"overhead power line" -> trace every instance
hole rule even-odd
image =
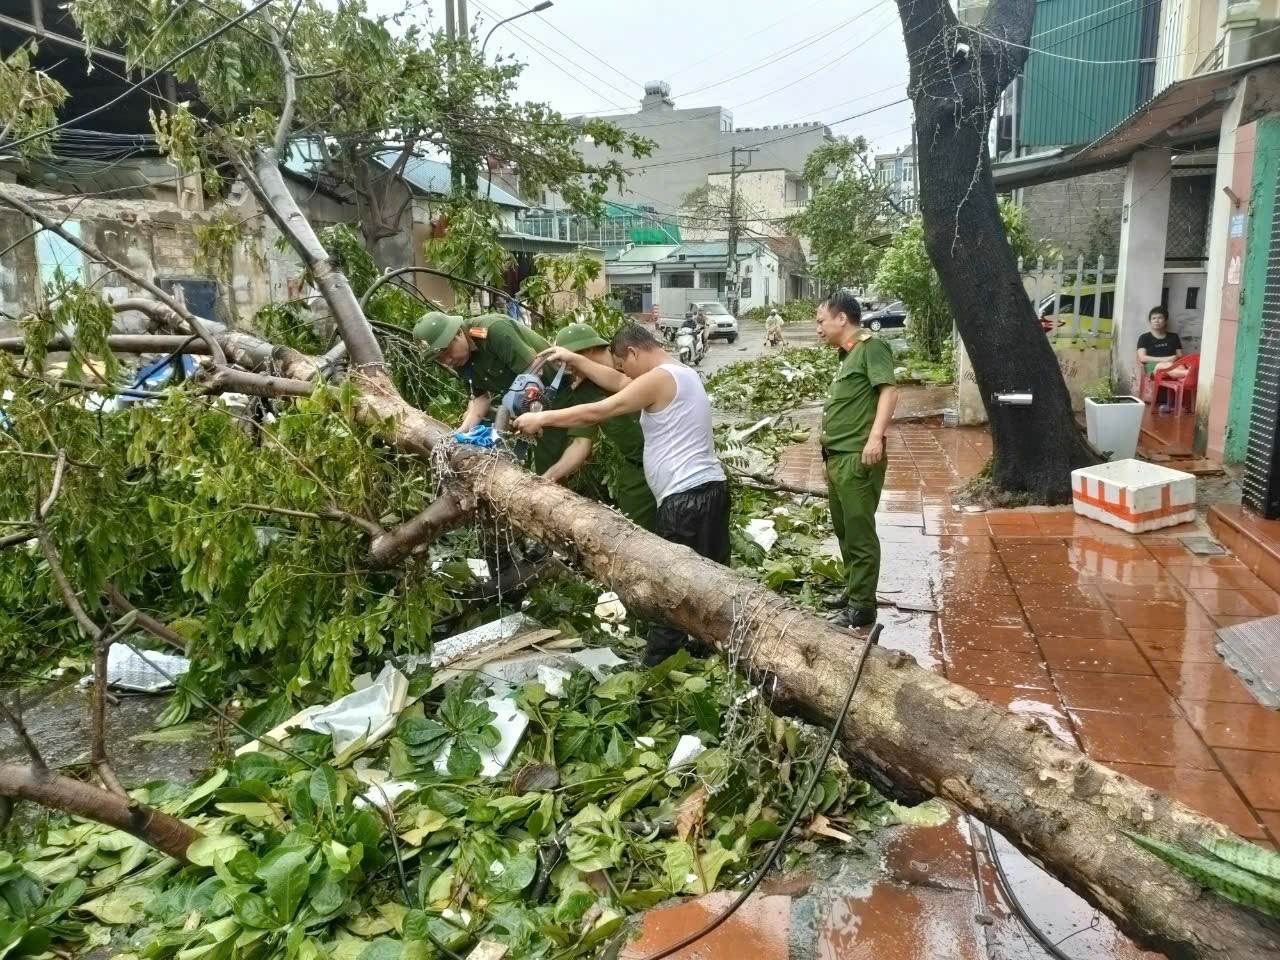
[[[576,47],[626,81],[640,89],[644,89],[644,83],[636,80],[620,70],[616,67],[573,38],[570,34],[566,33],[557,26],[552,18],[540,21],[562,36]],[[521,0],[515,0],[525,11],[531,9]]]
[[[77,116],[48,128],[27,135],[5,145],[4,149],[11,150],[35,139],[49,135],[103,112],[112,107],[140,88],[153,81],[179,61],[217,38],[271,4],[275,0],[263,0],[223,24],[212,32],[171,57],[158,67],[111,99]]]

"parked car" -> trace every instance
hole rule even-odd
[[[873,331],[878,332],[885,329],[906,329],[909,315],[902,301],[897,301],[882,308],[863,315],[862,323]]]
[[[708,323],[708,339],[725,338],[731,344],[737,341],[739,331],[737,318],[723,305],[717,301],[698,301],[690,304],[694,311],[702,310],[706,315]]]
[[[1041,299],[1037,307],[1037,315],[1045,332],[1057,330],[1059,335],[1073,335],[1078,329],[1082,334],[1094,331],[1095,311],[1097,316],[1097,331],[1099,335],[1110,335],[1113,329],[1115,284],[1101,284],[1100,298],[1097,284],[1068,288],[1055,295],[1051,294]]]

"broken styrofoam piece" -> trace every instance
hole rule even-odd
[[[396,800],[400,795],[421,788],[420,784],[414,782],[371,776],[375,773],[381,775],[382,771],[360,771],[358,775],[362,782],[368,784],[355,796],[354,803],[356,807],[364,807],[373,806],[388,812],[392,810]]]
[[[497,728],[500,738],[498,744],[490,750],[481,751],[482,767],[481,772],[484,777],[494,777],[502,771],[514,753],[531,719],[510,700],[504,697],[494,696],[483,701],[495,715],[492,725]],[[437,758],[434,765],[437,772],[444,775],[448,772],[447,762],[452,743]]]
[[[569,672],[547,664],[539,664],[536,669],[537,680],[542,684],[548,695],[557,698],[563,695],[565,682],[572,676]]]
[[[313,714],[309,719],[310,729],[332,735],[335,760],[339,765],[346,762],[355,751],[379,741],[394,728],[399,714],[408,702],[408,678],[389,663],[382,670],[374,681],[367,686],[343,697]]]
[[[149,651],[138,653],[123,644],[112,644],[108,652],[107,685],[111,687],[147,693],[153,693],[171,688],[173,684],[170,677],[175,679],[187,673],[190,668],[190,662],[186,657]],[[87,676],[81,683],[92,684],[92,676]]]
[[[570,658],[580,664],[590,672],[597,681],[602,681],[605,675],[602,671],[606,668],[612,668],[625,665],[626,661],[620,658],[609,647],[596,647],[581,650],[568,654]]]
[[[415,654],[396,658],[392,661],[408,676],[426,668],[437,670],[465,657],[479,653],[487,648],[501,645],[525,631],[538,628],[539,624],[524,614],[518,612],[436,642],[429,654]]]
[[[607,592],[600,595],[594,614],[596,618],[607,623],[620,623],[626,619],[627,610],[615,592]]]
[[[604,669],[626,664],[607,647],[598,647],[569,652],[556,651],[523,653],[492,661],[484,666],[484,680],[496,688],[512,688],[533,680],[543,682],[551,696],[559,696],[560,692],[554,691],[542,674],[544,669],[551,670],[563,676],[561,682],[578,669],[587,669],[597,681],[604,680]]]
[[[776,529],[774,520],[757,518],[749,521],[745,526],[745,533],[767,553],[771,550],[776,543],[779,535]]]
[[[738,443],[746,439],[765,427],[773,423],[777,416],[771,416],[763,419],[751,426],[746,428],[735,429],[729,433],[728,438],[731,442]]]
[[[669,771],[692,762],[705,751],[706,747],[696,735],[683,735],[677,743],[668,766]]]

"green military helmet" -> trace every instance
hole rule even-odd
[[[433,311],[426,314],[415,326],[413,332],[414,339],[423,343],[426,349],[433,357],[447,348],[450,343],[462,328],[464,322],[462,318],[437,311]]]
[[[560,330],[555,341],[555,346],[563,348],[575,353],[596,347],[608,347],[609,343],[601,337],[593,327],[586,323],[579,322],[569,324]]]

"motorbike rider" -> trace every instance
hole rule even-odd
[[[776,348],[785,344],[783,321],[776,308],[773,308],[766,320],[765,331],[765,339],[766,345]]]
[[[699,329],[704,354],[706,352],[709,340],[709,323],[707,315],[704,309],[699,307],[696,314],[696,322]]]

